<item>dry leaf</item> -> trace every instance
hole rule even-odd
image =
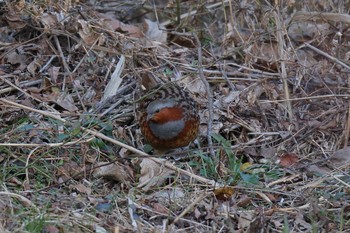
[[[199,79],[192,80],[189,78],[185,78],[178,82],[183,84],[189,92],[193,94],[197,94],[203,97],[207,95],[205,87],[203,82]]]
[[[253,198],[246,196],[248,195],[244,195],[237,201],[236,205],[239,207],[245,207],[249,205],[250,203],[251,205],[252,199]]]
[[[53,91],[48,97],[49,100],[55,103],[61,107],[71,112],[74,112],[78,110],[78,108],[74,105],[74,101],[71,95],[67,93],[61,92],[57,92],[57,90],[55,91]]]
[[[98,40],[101,42],[105,39],[104,38],[103,34],[98,34],[91,30],[89,23],[83,20],[78,20],[78,21],[80,24],[81,28],[78,33],[82,39],[85,43],[86,44],[91,46],[92,45],[96,43],[98,45],[100,44],[95,42]]]
[[[131,168],[126,165],[122,165],[117,163],[108,164],[110,163],[102,162],[104,163],[99,163],[97,164],[98,168],[96,168],[93,174],[95,177],[100,178],[104,178],[113,180],[119,182],[123,183],[127,183],[131,181],[133,177],[132,170]]]
[[[214,190],[214,193],[217,199],[220,200],[225,201],[230,200],[234,192],[234,189],[230,187],[222,187],[224,188],[219,188]]]
[[[238,220],[238,228],[241,229],[245,229],[249,227],[254,218],[253,215],[255,213],[249,212],[242,212],[239,217]]]
[[[50,13],[43,13],[40,17],[41,22],[44,26],[46,28],[56,28],[57,22],[58,24],[57,18],[54,14]]]
[[[47,70],[48,72],[48,74],[52,82],[52,83],[57,84],[57,80],[60,68],[60,67],[53,66],[51,67]]]
[[[201,218],[202,213],[197,209],[199,208],[195,208],[194,213],[195,218],[198,219],[199,219],[200,216]]]
[[[304,217],[302,213],[297,213],[296,217],[295,218],[295,223],[300,226],[302,231],[305,232],[310,232],[310,231],[312,228],[311,224],[307,223],[304,219]]]
[[[90,187],[86,187],[86,186],[80,183],[76,185],[75,186],[76,190],[80,192],[81,193],[83,193],[89,195],[93,192],[92,191]]]
[[[168,215],[170,211],[169,210],[169,209],[160,203],[156,202],[152,202],[149,204],[154,210],[155,211],[159,213],[163,213],[162,214]]]
[[[146,37],[151,40],[154,41],[162,43],[165,43],[167,40],[167,34],[163,27],[157,22],[152,21],[147,19],[145,19],[143,26],[144,30],[143,31]]]
[[[350,163],[350,147],[346,147],[346,148],[341,149],[335,152],[331,158],[329,160],[332,165],[336,167],[340,167],[346,164]]]
[[[115,17],[114,15],[106,14],[98,14],[99,18],[103,20],[103,23],[104,27],[109,29],[112,31],[118,31],[122,32],[127,35],[135,38],[139,38],[143,37],[141,30],[139,27],[132,25],[125,24],[120,21],[119,20],[114,18]]]
[[[111,76],[111,78],[106,87],[104,93],[102,100],[102,101],[105,100],[110,97],[114,96],[118,90],[122,80],[121,74],[124,68],[125,60],[125,59],[124,55],[121,55],[119,60],[116,66],[114,71]]]
[[[143,190],[147,191],[153,188],[162,185],[173,173],[174,175],[174,171],[167,168],[166,167],[159,164],[148,158],[144,158],[140,164],[141,170],[141,176],[139,180],[139,184],[138,187],[143,189]],[[165,159],[164,162],[166,161]]]
[[[293,165],[298,162],[299,158],[298,157],[295,153],[287,153],[283,155],[280,159],[280,165],[283,167],[289,167]]]

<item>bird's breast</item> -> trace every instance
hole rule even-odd
[[[185,126],[185,123],[183,119],[179,119],[181,120],[173,120],[162,123],[158,123],[151,121],[149,123],[149,127],[153,134],[153,135],[162,140],[167,140],[175,138],[181,133]]]

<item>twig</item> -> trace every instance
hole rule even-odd
[[[71,76],[71,72],[65,58],[61,47],[58,39],[56,35],[54,35],[54,38],[56,45],[57,48],[62,61],[64,67],[66,72],[71,79],[72,80],[73,80]],[[63,83],[63,88],[62,88],[64,91],[65,87],[65,83]]]
[[[283,38],[283,33],[285,29],[283,27],[282,29],[282,24],[279,13],[278,9],[278,7],[276,11],[274,11],[274,16],[276,24],[276,32],[278,45],[278,49],[280,61],[280,66],[281,70],[280,73],[283,83],[284,90],[285,96],[286,110],[287,108],[288,116],[289,120],[292,121],[293,120],[293,116],[292,105],[290,99],[289,89],[287,81],[287,74],[285,62],[286,58],[286,52],[284,49],[285,42]]]
[[[58,55],[52,55],[48,61],[47,61],[45,65],[43,65],[39,71],[39,73],[41,73],[47,69],[47,68],[51,63],[57,56]]]
[[[6,75],[4,78],[4,76],[0,76],[0,80],[1,79],[9,85],[15,90],[17,90],[22,93],[26,96],[27,96],[34,99],[35,100],[39,102],[41,102],[40,100],[29,94],[25,91],[19,87],[14,84],[10,81],[6,79]]]
[[[90,137],[90,138],[84,140],[81,138],[77,140],[69,142],[53,143],[15,143],[0,143],[0,146],[13,147],[48,147],[50,148],[62,146],[76,145],[79,143],[85,143],[89,142],[94,139],[94,137]]]
[[[347,124],[346,124],[344,133],[345,135],[344,139],[344,143],[343,148],[349,147],[348,146],[349,139],[350,127],[350,100],[348,104],[348,108],[347,115],[348,115],[347,120]]]
[[[217,7],[221,5],[226,5],[229,1],[227,0],[223,0],[225,1],[220,1],[211,5],[205,7],[209,10]],[[191,12],[180,15],[180,19],[183,19],[196,14],[197,12],[197,10],[195,10],[191,11]],[[161,26],[163,26],[163,27],[168,25],[172,23],[172,20],[168,20],[166,21],[162,23],[161,22]]]
[[[37,147],[32,150],[30,152],[26,160],[26,164],[25,168],[26,166],[25,172],[26,176],[26,180],[27,184],[30,184],[29,175],[29,162],[31,157],[36,150],[40,148],[38,147]]]
[[[207,192],[203,192],[200,196],[195,199],[183,212],[177,216],[171,224],[172,225],[179,221],[182,217],[186,214],[196,205],[205,198],[206,198],[208,194]]]
[[[344,67],[350,71],[350,66],[349,66],[343,62],[338,59],[319,49],[313,46],[308,43],[304,43],[305,46],[324,56],[333,61],[339,64]]]
[[[213,116],[213,97],[210,86],[207,80],[205,79],[203,71],[202,58],[202,50],[201,43],[198,37],[195,33],[191,33],[195,39],[197,44],[198,56],[198,70],[199,76],[203,83],[206,89],[206,91],[208,95],[208,109],[209,113],[208,118],[208,123],[207,134],[208,146],[210,149],[210,153],[213,159],[215,156],[215,152],[213,148],[212,138],[211,136],[212,132]]]
[[[34,205],[34,203],[27,198],[21,195],[15,193],[5,192],[0,192],[0,196],[3,195],[4,195],[17,198],[18,199],[27,207],[27,206],[31,206],[35,208],[35,209],[38,213],[40,212],[38,208]]]
[[[18,88],[21,88],[33,86],[38,84],[42,83],[42,80],[34,80],[32,81],[26,81],[19,83],[18,87],[15,85],[11,83],[12,84],[7,83],[12,86],[11,87],[3,88],[0,90],[0,94],[3,94],[8,93],[15,90],[18,90]],[[16,77],[13,75],[2,75],[0,78],[4,80],[5,79],[13,77]]]
[[[236,89],[232,82],[230,81],[223,67],[225,65],[221,64],[220,65],[220,70],[222,74],[223,77],[228,84],[231,89],[231,91],[236,91]]]
[[[314,96],[304,97],[288,99],[288,101],[294,101],[305,100],[318,99],[325,98],[336,97],[334,98],[340,97],[349,98],[350,96],[350,94],[328,94],[330,95],[326,95]],[[283,102],[287,100],[261,100],[260,103],[274,103]]]

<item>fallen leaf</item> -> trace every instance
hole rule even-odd
[[[238,200],[236,204],[238,207],[245,207],[249,205],[251,203],[252,199],[253,198],[246,196],[248,195],[245,195],[243,196],[239,199]]]
[[[297,163],[299,159],[297,155],[294,153],[287,153],[283,155],[280,159],[280,165],[283,167],[289,167]]]
[[[104,178],[113,180],[118,182],[125,183],[129,182],[132,180],[133,176],[132,169],[126,165],[122,165],[117,163],[116,162],[111,164],[103,162],[104,163],[99,163],[97,164],[98,168],[96,168],[93,174],[95,177],[100,178]]]
[[[164,166],[162,166],[159,164],[148,158],[144,158],[140,164],[141,170],[141,174],[138,187],[144,189],[142,190],[147,191],[155,187],[157,187],[163,184],[169,177],[170,176],[174,174],[174,171],[169,169]]]
[[[42,230],[43,232],[52,233],[59,233],[60,231],[56,226],[52,225],[45,225],[43,230]]]
[[[167,215],[169,214],[170,210],[166,207],[160,203],[156,202],[151,202],[149,205],[157,212]]]
[[[70,94],[63,92],[62,92],[56,88],[52,88],[52,92],[47,97],[48,100],[55,103],[61,107],[71,112],[74,112],[78,110],[78,108],[74,105],[74,101],[72,96]]]
[[[90,46],[96,43],[98,45],[100,44],[95,42],[98,40],[102,42],[104,37],[103,34],[99,34],[94,32],[90,27],[90,24],[84,20],[78,20],[79,25],[80,23],[81,28],[78,32],[79,36],[81,37],[85,44],[90,45]]]
[[[329,160],[332,165],[336,167],[339,167],[346,164],[350,162],[350,147],[346,147],[346,148],[341,149],[335,152],[334,152],[333,156],[331,156],[330,160]]]
[[[113,16],[108,14],[98,14],[99,17],[102,21],[103,19],[103,24],[104,26],[112,31],[117,31],[122,32],[128,36],[136,38],[139,38],[143,37],[140,27],[135,26],[133,25],[125,24],[120,21]]]
[[[86,186],[80,183],[76,185],[75,184],[75,189],[81,193],[83,193],[89,195],[93,192],[92,191],[90,187],[86,187]]]
[[[144,22],[143,26],[144,30],[143,31],[146,37],[151,40],[154,41],[162,43],[165,43],[167,40],[167,32],[166,32],[164,27],[161,26],[158,22],[152,21],[148,19],[145,19]]]
[[[52,82],[52,83],[57,84],[57,80],[60,68],[60,67],[53,66],[48,69],[48,74]]]
[[[310,232],[310,231],[312,228],[312,226],[304,220],[304,215],[301,213],[297,213],[297,214],[294,221],[295,221],[295,224],[299,226],[303,232]]]
[[[195,208],[194,213],[195,218],[198,219],[199,219],[200,216],[201,218],[202,213],[197,209],[199,208]]]
[[[254,218],[252,212],[243,212],[239,215],[238,220],[238,227],[239,229],[243,229],[243,230],[249,227]]]
[[[214,193],[217,199],[219,200],[226,201],[230,200],[234,192],[234,189],[231,187],[222,187],[224,188],[219,188],[214,190]]]

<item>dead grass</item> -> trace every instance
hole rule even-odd
[[[310,1],[284,2],[279,5],[257,1],[211,1],[207,3],[196,1],[154,1],[107,1],[19,1],[0,2],[0,112],[0,161],[1,167],[0,210],[0,232],[346,232],[350,232],[349,203],[349,118],[349,28],[348,3],[331,4],[327,1]],[[188,90],[200,104],[201,128],[197,144],[168,156],[151,155],[151,149],[143,140],[137,121],[140,80],[145,73],[155,74],[161,82],[176,82]]]

